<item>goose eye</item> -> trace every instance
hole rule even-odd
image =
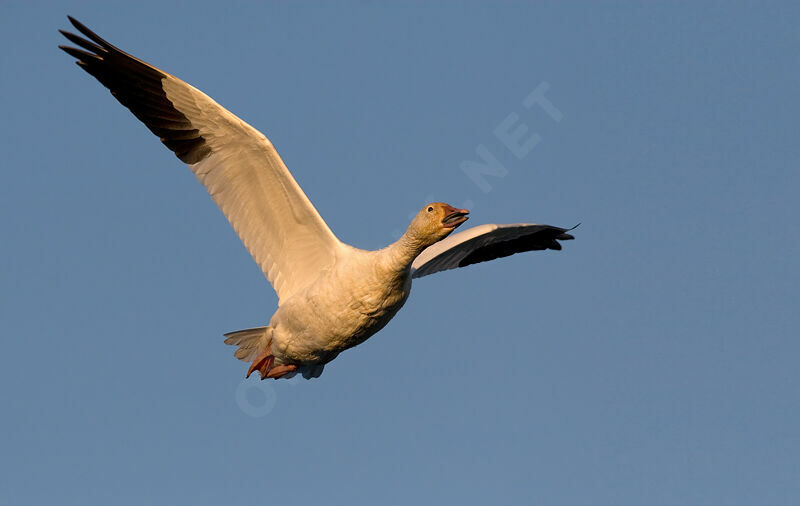
[[[433,211],[433,207],[431,206],[430,205],[427,209],[428,212],[432,212]]]

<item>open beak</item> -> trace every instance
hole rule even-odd
[[[455,228],[467,221],[468,217],[469,211],[465,209],[458,209],[450,207],[446,210],[446,214],[442,221],[443,226],[446,228]]]

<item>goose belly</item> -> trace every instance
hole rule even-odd
[[[316,363],[325,363],[336,357],[341,351],[360,344],[384,327],[405,303],[410,292],[411,277],[398,283],[381,284],[373,283],[352,288],[317,292],[281,307],[273,318],[275,325],[271,324],[275,329],[273,336],[273,353],[279,352],[283,362]]]

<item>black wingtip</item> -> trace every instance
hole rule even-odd
[[[107,50],[117,49],[115,47],[103,39],[76,19],[69,15],[67,17],[71,24],[81,33],[86,37],[95,43]]]
[[[69,15],[67,15],[67,17],[70,23],[71,24],[77,29],[82,32],[86,29],[86,27],[76,19],[73,17]]]
[[[582,224],[580,223],[579,223],[574,226],[570,228],[566,229],[559,229],[563,231],[562,233],[555,237],[555,239],[560,240],[573,240],[574,236],[570,234],[566,233],[575,229]]]
[[[71,16],[67,15],[68,19],[73,26],[86,36],[91,36],[88,34],[95,34],[90,30],[83,24],[79,21]]]
[[[78,36],[70,32],[62,30],[59,30],[60,33],[71,42],[76,45],[97,55],[103,55],[108,53],[108,51],[102,47]]]
[[[58,48],[64,51],[71,56],[81,61],[90,61],[94,60],[96,61],[100,59],[98,56],[81,50],[79,49],[68,46],[59,45]]]

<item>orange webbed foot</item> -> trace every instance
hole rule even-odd
[[[273,366],[275,357],[271,353],[270,345],[268,345],[264,352],[261,353],[252,363],[248,370],[246,377],[247,379],[254,371],[258,370],[262,380],[266,378],[268,373]]]

